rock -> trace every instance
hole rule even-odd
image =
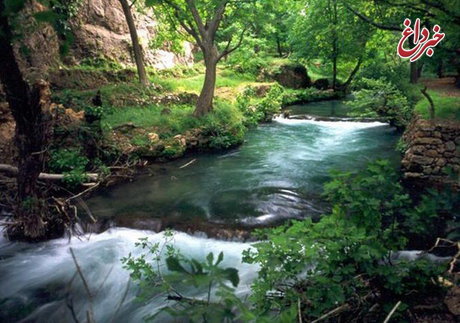
[[[414,145],[440,145],[443,143],[441,139],[427,137],[423,137],[421,138],[415,138],[415,140],[413,142]]]
[[[313,87],[320,90],[327,90],[329,87],[329,80],[325,78],[321,79],[316,80],[313,84]]]
[[[417,178],[421,178],[422,176],[422,174],[421,173],[417,173],[407,172],[404,174],[405,178],[409,179],[410,178],[412,179]]]
[[[414,155],[413,155],[411,159],[412,162],[421,165],[428,165],[432,163],[434,159],[429,157]]]
[[[444,167],[445,166],[447,162],[446,159],[442,158],[441,158],[437,160],[436,165],[440,167]]]
[[[264,97],[269,91],[271,87],[270,85],[266,85],[265,84],[257,86],[254,88],[256,96],[260,97]]]
[[[83,0],[77,15],[71,21],[72,30],[75,37],[71,52],[76,61],[91,57],[102,57],[125,64],[134,64],[131,52],[131,41],[126,21],[120,4],[118,0]],[[157,23],[152,12],[148,10],[147,14],[141,14],[132,9],[140,43],[143,48],[145,60],[146,64],[159,69],[170,68],[178,64],[187,65],[193,63],[193,57],[192,53],[193,47],[189,42],[184,43],[184,55],[178,55],[172,52],[165,50],[156,50],[152,49],[148,46],[151,39],[156,38]]]
[[[173,111],[169,108],[165,108],[161,110],[161,115],[170,115],[172,112]]]
[[[307,73],[307,69],[303,65],[295,63],[290,63],[292,64],[281,65],[278,71],[274,72],[273,79],[277,81],[282,86],[294,89],[299,89],[308,87],[312,83]]]
[[[184,147],[188,144],[187,143],[185,136],[181,135],[177,135],[173,138],[177,141],[178,141],[181,146]]]
[[[159,141],[160,139],[159,135],[156,133],[148,133],[148,137],[151,142],[154,143]]]
[[[439,154],[437,150],[430,149],[432,150],[427,150],[425,153],[426,156],[431,157],[437,157]]]
[[[423,172],[425,175],[429,175],[431,174],[433,170],[432,168],[428,166],[429,167],[423,167]]]
[[[453,315],[460,316],[460,287],[458,286],[453,286],[449,291],[446,296],[444,302],[448,309]],[[460,88],[460,83],[459,86]]]
[[[127,122],[127,123],[117,126],[113,127],[113,130],[120,132],[125,134],[138,127],[131,122]]]
[[[454,151],[456,147],[455,143],[451,141],[448,141],[445,145],[446,151]]]
[[[407,155],[413,154],[422,155],[425,151],[426,150],[425,146],[421,145],[415,145],[408,149],[406,153],[407,153]]]

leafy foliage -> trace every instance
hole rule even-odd
[[[351,115],[355,116],[372,117],[381,117],[387,119],[391,125],[401,128],[406,127],[412,116],[412,108],[408,101],[407,97],[391,83],[386,81],[385,79],[365,79],[365,78],[360,81],[361,90],[354,93],[355,98],[347,103],[352,109]]]
[[[284,309],[300,301],[306,309],[304,313],[307,319],[313,319],[345,303],[364,302],[362,306],[367,306],[367,298],[374,289],[380,291],[382,296],[371,301],[384,303],[388,299],[401,299],[408,304],[413,300],[410,295],[415,291],[422,294],[438,290],[434,279],[443,272],[444,267],[421,259],[410,262],[393,260],[393,252],[406,246],[408,234],[415,233],[431,237],[433,220],[438,214],[425,197],[415,208],[413,203],[398,182],[396,174],[388,162],[379,161],[370,165],[364,173],[356,175],[349,173],[336,173],[331,181],[325,187],[325,195],[333,203],[332,214],[323,217],[317,224],[311,220],[299,221],[273,229],[259,231],[259,237],[264,241],[255,244],[257,251],[249,250],[245,252],[245,262],[261,264],[259,276],[253,287],[254,292],[253,301],[262,310]],[[426,221],[419,221],[423,216]]]
[[[237,318],[233,307],[244,308],[243,304],[234,294],[234,290],[239,284],[238,270],[234,268],[222,268],[221,264],[224,259],[223,251],[216,256],[210,252],[204,261],[185,257],[173,246],[173,232],[166,232],[164,243],[153,243],[144,238],[135,245],[148,253],[135,258],[131,254],[122,259],[125,268],[131,272],[131,278],[141,284],[141,298],[145,299],[153,295],[164,294],[170,302],[159,312],[145,318],[148,320],[152,320],[165,313],[177,319],[186,318],[194,322],[200,321],[211,322],[228,322]],[[190,287],[194,287],[195,291],[190,291]]]
[[[78,185],[82,183],[86,178],[85,169],[89,162],[88,158],[83,155],[82,154],[79,149],[59,149],[51,152],[51,158],[49,162],[49,166],[51,170],[55,172],[64,174],[64,182],[73,187]]]

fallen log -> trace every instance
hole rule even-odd
[[[40,173],[39,175],[39,179],[44,180],[59,181],[64,179],[66,175],[62,174],[58,174]],[[9,174],[13,176],[17,176],[19,172],[17,167],[11,165],[5,164],[0,164],[0,172],[3,172]],[[93,182],[98,181],[99,177],[99,174],[95,173],[85,173],[84,175],[88,181],[92,181]]]

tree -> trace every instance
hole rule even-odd
[[[131,10],[131,6],[129,5],[127,0],[119,0],[121,4],[129,30],[133,47],[133,51],[138,73],[140,83],[145,86],[149,86],[149,81],[146,73],[144,59],[142,49],[140,45],[136,28],[132,14]]]
[[[423,25],[432,26],[439,24],[445,33],[450,36],[437,47],[436,51],[442,50],[448,53],[454,62],[458,60],[460,42],[460,38],[457,31],[460,24],[460,8],[458,0],[441,0],[437,1],[427,0],[409,0],[403,1],[382,0],[373,2],[365,1],[344,1],[346,9],[354,14],[362,21],[380,30],[393,31],[401,32],[403,29],[401,25],[405,18],[409,18],[413,21],[419,17]],[[410,63],[410,79],[411,83],[417,83],[420,76],[422,67],[418,62]],[[457,62],[457,70],[460,71],[460,66]]]
[[[296,52],[300,57],[308,59],[324,59],[330,62],[332,66],[332,86],[334,90],[344,90],[351,82],[361,65],[366,52],[365,50],[367,41],[372,35],[352,14],[344,10],[344,5],[342,0],[330,0],[326,1],[316,0],[305,0],[299,4],[297,18],[294,24],[291,36],[291,41]],[[344,63],[342,67],[352,70],[343,85],[339,86],[338,79],[340,63]],[[353,68],[346,67],[347,62],[356,62]]]
[[[45,223],[43,216],[46,211],[43,199],[43,193],[37,188],[37,181],[45,160],[48,140],[50,135],[50,93],[48,83],[39,80],[32,88],[26,81],[17,63],[12,43],[15,37],[7,16],[12,16],[20,10],[22,6],[6,8],[5,1],[0,1],[0,78],[11,110],[16,123],[15,140],[18,152],[18,171],[17,182],[18,190],[17,199],[18,205],[15,211],[15,217],[18,224],[8,233],[22,235],[28,239],[41,239],[46,235]]]
[[[224,57],[236,50],[242,43],[246,28],[243,28],[239,34],[237,42],[232,47],[233,39],[233,34],[226,31],[237,23],[242,21],[241,15],[250,8],[250,2],[245,1],[215,0],[146,0],[147,6],[151,6],[157,9],[157,15],[161,14],[160,19],[166,19],[174,27],[179,24],[195,41],[202,52],[204,57],[204,63],[206,68],[204,84],[198,99],[194,115],[200,117],[206,114],[212,110],[217,76],[217,63]],[[226,44],[223,49],[219,49],[218,45],[220,41],[225,41]]]

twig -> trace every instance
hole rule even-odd
[[[73,196],[70,197],[65,201],[68,202],[76,198],[80,197],[85,194],[93,190],[99,186],[100,184],[100,182],[99,182],[94,185],[83,191]]]
[[[127,284],[125,291],[121,300],[117,307],[117,308],[114,313],[112,318],[111,322],[114,322],[116,315],[120,309],[126,298],[130,287],[130,283],[131,281],[129,278]]]
[[[90,291],[89,286],[83,274],[75,256],[74,252],[72,248],[69,248],[70,252],[72,257],[78,273],[80,277],[81,278],[86,291],[90,301],[91,304],[92,302],[92,295]]]
[[[187,167],[194,163],[196,160],[197,159],[193,159],[193,160],[178,168],[182,169]]]
[[[299,297],[298,300],[298,315],[299,323],[303,323],[301,309],[301,302]]]
[[[399,302],[395,305],[386,318],[383,323],[388,323],[391,318],[397,309],[401,304],[403,302],[399,301],[397,301]]]
[[[325,314],[319,318],[313,321],[312,322],[312,323],[316,323],[326,319],[327,318],[339,312],[346,310],[350,308],[350,305],[348,304],[344,304],[340,306]]]
[[[95,294],[95,298],[96,297],[104,285],[112,271],[114,267],[113,265],[112,265],[105,277]]]

